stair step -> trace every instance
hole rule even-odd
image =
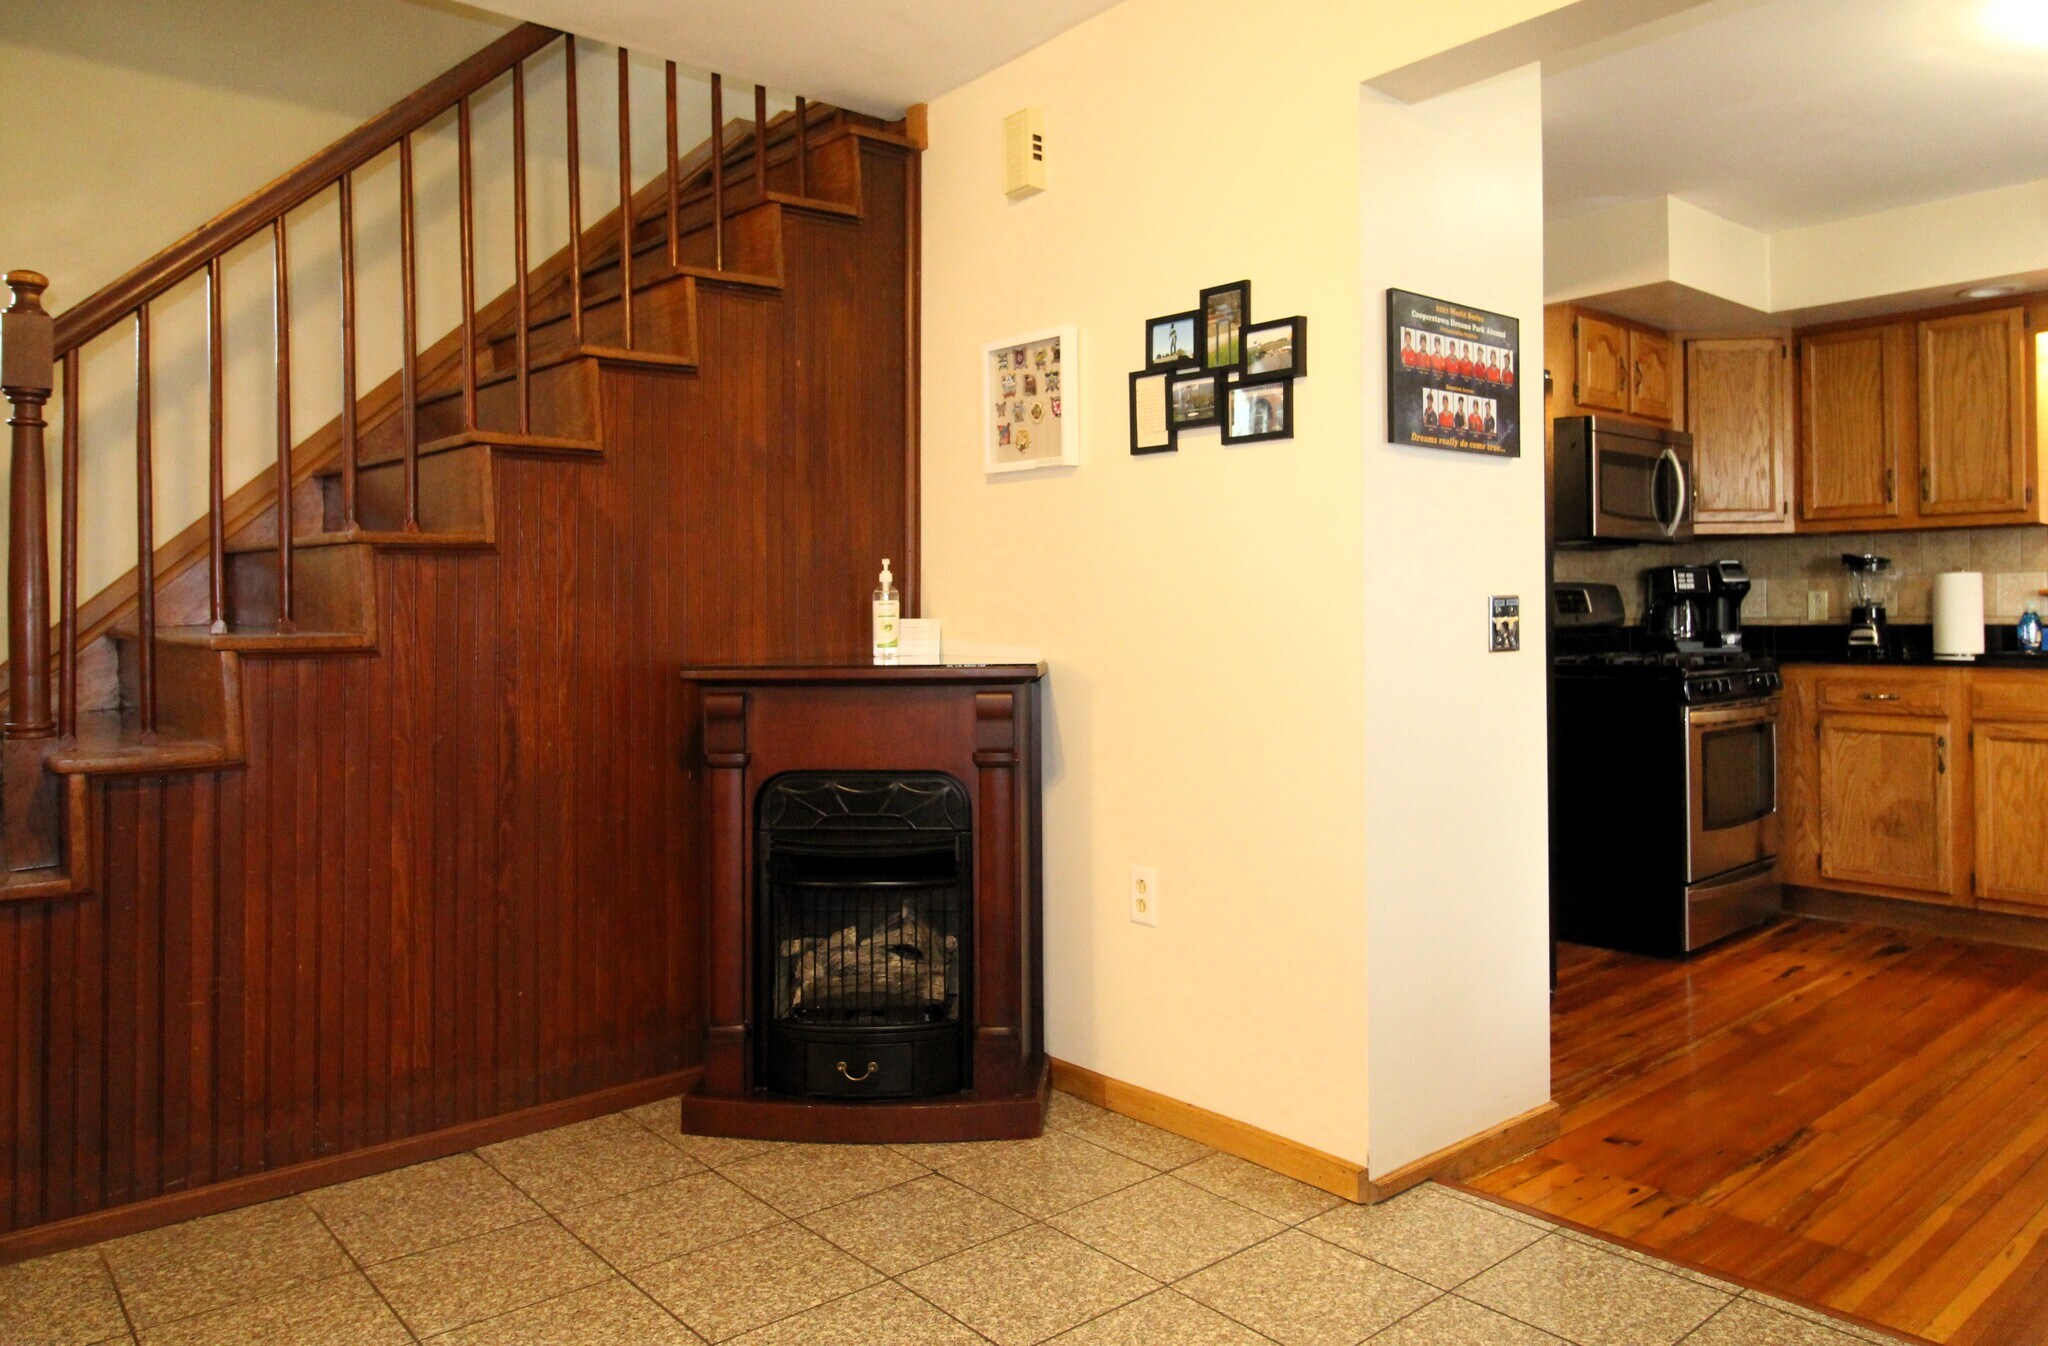
[[[361,545],[412,548],[486,549],[496,544],[491,535],[477,531],[430,531],[372,530],[359,528],[350,530],[322,531],[293,535],[293,550]],[[226,551],[233,555],[275,553],[275,540],[229,542]]]
[[[80,712],[77,734],[52,748],[44,762],[49,770],[61,774],[150,773],[160,771],[197,770],[240,764],[240,757],[224,740],[142,732],[120,710]]]
[[[231,624],[218,633],[208,625],[158,626],[156,634],[159,643],[252,653],[350,652],[375,650],[375,639],[370,633],[359,631],[303,629],[280,630],[268,624]],[[113,626],[110,633],[117,641],[139,641],[139,626],[129,619]]]

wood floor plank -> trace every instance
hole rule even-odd
[[[2048,1109],[2048,951],[1976,946],[1933,935],[1788,919],[1679,963],[1564,946],[1553,1013],[1553,1094],[1564,1108],[1559,1137],[1538,1151],[1474,1180],[1473,1188],[1804,1301],[1955,1346],[2048,1346]]]

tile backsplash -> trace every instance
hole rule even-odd
[[[1828,623],[1846,622],[1846,574],[1839,559],[1843,553],[1873,552],[1891,558],[1898,576],[1896,621],[1924,623],[1931,620],[1932,577],[1945,571],[1980,571],[1985,577],[1986,621],[2015,621],[2027,600],[2048,586],[2048,525],[2020,527],[1767,537],[1715,537],[1672,546],[1641,546],[1607,550],[1560,549],[1555,556],[1557,579],[1608,582],[1620,587],[1631,621],[1640,619],[1642,603],[1641,571],[1661,564],[1697,564],[1732,558],[1743,561],[1754,586],[1744,606],[1745,621],[1793,625],[1807,622],[1809,589],[1828,593]]]

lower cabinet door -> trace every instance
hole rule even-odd
[[[1980,722],[1974,728],[1976,847],[1976,896],[1987,900],[2048,906],[2048,724]]]
[[[1948,719],[1882,715],[1823,715],[1819,732],[1820,870],[1824,878],[1951,896],[1953,889],[1951,826],[1950,723]]]

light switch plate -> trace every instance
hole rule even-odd
[[[1497,595],[1489,597],[1489,652],[1513,652],[1520,650],[1520,598],[1514,595],[1502,596]]]
[[[1829,594],[1828,590],[1810,588],[1807,592],[1807,620],[1814,622],[1826,622],[1829,614]]]

